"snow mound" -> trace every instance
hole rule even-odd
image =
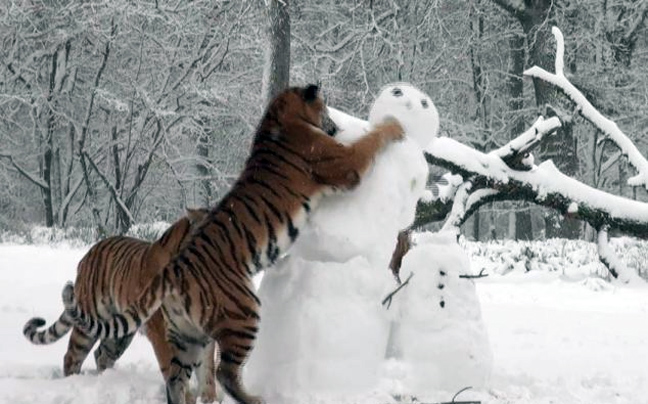
[[[384,357],[389,329],[388,314],[379,303],[394,282],[387,270],[378,273],[366,258],[358,256],[340,263],[311,261],[298,257],[289,257],[275,269],[266,272],[258,294],[262,302],[260,330],[255,348],[247,365],[251,391],[262,394],[268,402],[303,403],[304,396],[328,394],[340,397],[370,393],[378,382],[378,373]]]

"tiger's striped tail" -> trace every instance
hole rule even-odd
[[[68,316],[66,312],[63,312],[55,322],[45,330],[37,330],[46,324],[45,320],[39,317],[35,317],[29,320],[25,325],[23,329],[23,335],[32,343],[38,345],[44,345],[51,344],[59,340],[71,330],[73,325],[72,319]]]
[[[120,313],[115,314],[108,320],[94,317],[89,313],[84,312],[79,306],[76,300],[74,292],[74,285],[70,280],[65,286],[62,292],[62,298],[65,308],[65,312],[75,326],[79,327],[89,336],[94,336],[100,339],[110,338],[117,339],[134,333],[159,309],[162,304],[164,297],[171,291],[170,287],[166,288],[162,286],[163,282],[153,283],[158,286],[153,288],[153,290],[146,289],[145,296],[148,304],[132,306],[128,308]],[[153,279],[160,279],[159,276]]]

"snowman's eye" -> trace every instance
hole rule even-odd
[[[396,87],[397,88],[393,88],[392,91],[391,90],[393,96],[398,97],[402,96],[403,94],[402,90],[400,88]]]
[[[422,99],[421,102],[422,107],[425,109],[427,109],[429,105],[428,104],[427,100],[426,99]]]

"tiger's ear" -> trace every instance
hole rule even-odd
[[[314,84],[309,84],[304,91],[304,100],[307,102],[311,102],[318,98],[319,90],[319,86]]]
[[[201,222],[207,215],[209,211],[207,209],[201,208],[185,208],[187,216],[189,220],[191,225],[195,225],[197,223]]]

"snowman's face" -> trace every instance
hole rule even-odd
[[[369,114],[369,122],[371,126],[378,124],[389,117],[393,117],[397,119],[404,128],[407,136],[416,140],[421,147],[425,147],[433,138],[437,136],[439,128],[439,118],[438,113],[430,97],[413,86],[406,83],[397,83],[388,85],[382,89],[379,95],[374,102]]]

